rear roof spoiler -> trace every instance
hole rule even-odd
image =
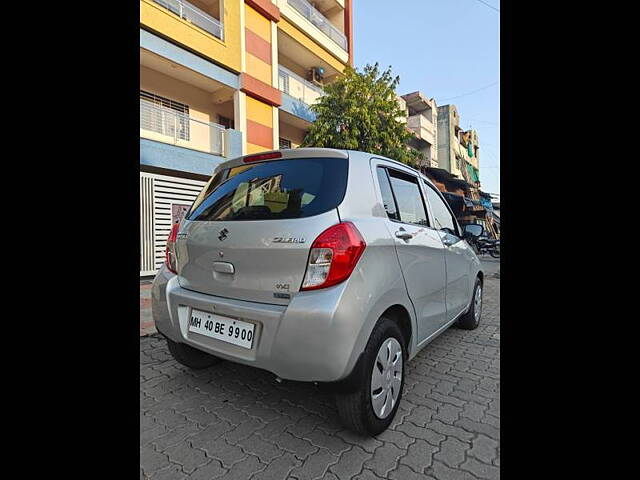
[[[247,164],[244,159],[253,155],[266,155],[277,152],[283,155],[278,159],[312,158],[316,157],[333,158],[341,158],[348,159],[349,157],[347,150],[342,150],[326,148],[296,148],[294,149],[272,150],[245,155],[231,159],[220,164],[215,168],[214,173],[220,170]],[[265,160],[260,160],[251,163],[259,163],[265,161],[270,161],[273,159],[267,159]]]

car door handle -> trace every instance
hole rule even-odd
[[[405,240],[410,240],[412,237],[413,239],[413,234],[410,233],[403,230],[401,230],[396,232],[395,231],[395,236],[398,238]]]

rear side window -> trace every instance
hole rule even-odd
[[[400,222],[422,225],[429,225],[427,218],[425,207],[417,178],[411,175],[388,168],[389,179],[399,212]]]
[[[385,169],[381,167],[377,167],[377,174],[384,206],[386,212],[389,218],[396,220],[400,220],[396,207],[395,202],[387,174]]]
[[[218,172],[208,183],[196,199],[187,217],[188,220],[207,221],[230,221],[253,220],[287,219],[307,217],[320,214],[337,207],[344,197],[347,181],[348,163],[347,159],[329,158],[300,159],[281,160],[238,166]]]

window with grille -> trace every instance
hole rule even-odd
[[[278,78],[279,84],[279,90],[287,94],[289,94],[289,75],[280,69]]]
[[[291,149],[291,141],[287,139],[281,138],[279,138],[279,149]]]
[[[141,128],[186,141],[190,141],[189,109],[188,105],[142,90],[140,92],[140,126]]]

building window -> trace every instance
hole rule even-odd
[[[218,115],[218,124],[222,125],[225,129],[233,129],[234,127],[234,123],[233,119],[228,118],[221,115]]]
[[[146,130],[152,131],[178,139],[188,141],[190,140],[189,107],[185,104],[142,90],[140,92],[140,127]]]
[[[289,75],[281,69],[279,69],[278,81],[279,83],[279,90],[287,94],[289,94]]]
[[[291,141],[287,139],[283,138],[279,138],[279,149],[291,149]]]

